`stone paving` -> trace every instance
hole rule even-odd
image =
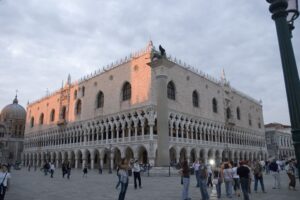
[[[117,177],[114,171],[113,174],[109,174],[105,170],[101,176],[95,171],[89,171],[87,178],[82,178],[82,170],[73,170],[70,181],[66,178],[62,178],[60,169],[57,169],[52,180],[49,175],[45,177],[41,171],[28,171],[24,169],[16,171],[12,171],[11,187],[6,196],[6,200],[89,200],[105,200],[118,199],[118,192],[115,188]],[[142,178],[142,184],[143,188],[135,190],[133,184],[133,179],[131,176],[126,196],[126,199],[131,200],[172,200],[181,199],[181,193],[182,187],[180,184],[180,178],[175,176],[171,177],[148,177],[145,174]],[[265,185],[267,193],[262,193],[259,186],[259,193],[252,192],[250,199],[256,199],[263,200],[267,199],[278,200],[298,200],[300,196],[300,191],[299,182],[297,179],[297,187],[298,191],[288,191],[288,179],[286,174],[282,171],[281,178],[282,189],[272,189],[272,177],[269,175],[265,175]],[[190,196],[193,200],[195,199],[199,200],[201,195],[199,189],[195,187],[195,177],[192,175],[190,186]],[[226,199],[224,191],[225,191],[223,183],[222,190],[222,199]],[[242,197],[238,198],[236,197],[232,199],[242,199]]]

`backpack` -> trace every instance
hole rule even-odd
[[[277,172],[278,170],[278,166],[276,162],[272,162],[269,166],[269,168],[272,172],[273,171]]]
[[[200,165],[199,168],[199,176],[202,180],[203,179],[207,178],[207,167],[204,165]]]
[[[262,171],[262,166],[260,164],[256,164],[254,170],[254,175],[260,176]]]
[[[0,185],[0,195],[3,195],[4,193],[4,184],[3,184],[7,175],[7,173],[6,173],[3,180]]]

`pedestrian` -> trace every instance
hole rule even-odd
[[[208,165],[207,168],[208,177],[207,182],[207,187],[213,187],[212,180],[212,170],[210,165]]]
[[[286,171],[288,176],[290,180],[289,185],[289,190],[294,189],[292,190],[296,190],[295,185],[296,187],[296,177],[295,179],[296,168],[295,164],[293,160],[290,160],[288,163],[287,167],[286,165]]]
[[[251,167],[251,163],[249,159],[248,161],[244,161],[244,166],[248,167],[250,172],[249,173],[249,179],[248,182],[249,180],[248,187],[248,193],[251,194],[251,183],[253,179],[253,175]]]
[[[121,184],[121,176],[119,172],[120,168],[119,170],[119,166],[117,166],[117,171],[116,169],[118,180],[118,181],[115,187],[117,190]]]
[[[214,183],[215,182],[214,184],[216,185],[217,195],[218,200],[220,197],[221,199],[221,186],[223,182],[223,179],[222,170],[220,166],[216,167],[213,171],[214,181],[215,179]]]
[[[87,179],[88,168],[87,170],[87,165],[85,163],[83,170],[83,177],[86,177]]]
[[[192,167],[193,167],[196,180],[196,187],[200,187],[199,176],[199,169],[200,163],[199,165],[199,160],[197,160],[193,163]]]
[[[235,193],[236,196],[240,197],[240,179],[238,174],[237,173],[238,163],[234,163],[234,167],[232,168],[233,172],[233,186]]]
[[[51,176],[49,177],[53,178],[53,176],[55,169],[55,168],[53,161],[50,165],[50,172]]]
[[[232,194],[233,178],[233,171],[229,162],[225,162],[224,165],[223,173],[225,186],[226,191],[226,195],[228,198],[232,198]]]
[[[279,167],[280,168],[276,162],[276,161],[274,158],[272,162],[271,162],[269,166],[270,172],[274,179],[273,188],[274,189],[280,189],[280,177],[279,173],[280,171]]]
[[[28,170],[30,173],[31,165],[32,164],[29,164],[28,166]]]
[[[254,175],[254,182],[255,180],[254,187],[254,191],[257,192],[258,181],[260,182],[261,188],[264,193],[266,193],[265,191],[263,179],[263,168],[259,161],[257,160],[256,159],[253,171]]]
[[[9,180],[11,177],[10,173],[8,171],[7,167],[4,165],[0,165],[0,200],[4,200],[5,195],[7,190],[8,190],[9,186]]]
[[[200,160],[199,170],[199,174],[200,190],[202,198],[202,200],[209,200],[209,197],[207,189],[207,179],[208,175],[207,171],[207,167],[204,162],[203,160]]]
[[[102,167],[100,163],[99,166],[99,174],[102,174]]]
[[[129,168],[128,161],[125,159],[127,158],[123,158],[119,164],[119,170],[121,186],[121,190],[120,191],[118,200],[124,200],[125,198],[126,193],[128,185],[129,180],[128,177],[128,172]]]
[[[187,161],[188,160],[184,160],[181,165],[183,167],[180,170],[180,172],[182,176],[183,189],[182,192],[182,200],[190,200],[188,193],[189,193],[190,174],[189,167]]]
[[[71,166],[70,162],[67,162],[66,166],[68,167],[66,167],[67,173],[67,178],[70,179],[71,171]]]
[[[46,162],[43,167],[45,177],[48,173],[48,168],[49,170],[48,165],[50,165]]]
[[[248,190],[249,186],[248,188],[249,181],[250,171],[249,167],[245,165],[245,161],[241,161],[240,164],[240,165],[237,169],[237,175],[238,175],[240,179],[240,183],[243,194],[244,200],[249,200],[249,194]]]
[[[63,179],[66,173],[67,175],[67,168],[66,163],[65,161],[62,165],[62,177]]]
[[[133,167],[134,183],[134,188],[137,189],[137,179],[139,183],[139,188],[142,188],[141,183],[141,178],[140,173],[141,169],[139,164],[137,159],[136,161],[135,159],[135,164],[134,162]]]

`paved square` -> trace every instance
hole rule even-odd
[[[117,178],[116,174],[108,174],[106,170],[101,176],[95,171],[89,171],[88,178],[82,178],[82,170],[73,170],[70,181],[66,178],[62,178],[60,169],[57,169],[52,180],[49,176],[44,176],[41,171],[28,171],[24,169],[17,171],[12,171],[11,187],[6,196],[6,200],[81,200],[85,199],[90,200],[106,200],[117,199],[119,191],[115,189]],[[135,190],[133,184],[133,178],[130,177],[129,185],[126,196],[126,199],[131,200],[170,200],[181,199],[181,192],[182,188],[180,184],[180,177],[152,177],[142,176],[142,184],[143,188]],[[279,200],[298,200],[300,195],[299,181],[297,180],[297,186],[298,191],[288,191],[288,179],[285,173],[282,171],[281,178],[282,189],[272,189],[272,177],[269,175],[264,175],[267,194],[264,194],[260,192],[251,194],[251,199],[257,199],[262,200],[266,199]],[[200,200],[200,193],[199,189],[195,187],[195,177],[191,175],[190,194],[190,198]],[[222,199],[226,199],[225,193],[224,183],[222,186]],[[233,199],[242,199],[242,197]]]

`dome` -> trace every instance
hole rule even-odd
[[[26,118],[26,111],[22,106],[18,104],[18,102],[17,95],[13,101],[13,104],[8,104],[10,105],[5,106],[1,112],[1,118],[4,119],[18,119],[25,120]]]

